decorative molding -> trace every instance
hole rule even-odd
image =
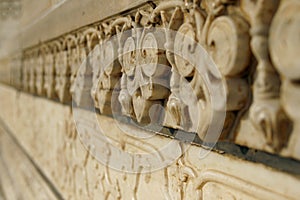
[[[220,1],[216,0],[190,1],[174,0],[155,4],[147,4],[120,16],[116,16],[93,24],[49,41],[44,41],[39,45],[23,50],[22,66],[15,65],[14,70],[20,73],[14,73],[12,85],[19,88],[22,81],[22,91],[53,99],[57,99],[63,103],[70,103],[72,98],[79,105],[87,104],[86,94],[91,97],[99,112],[106,115],[112,115],[111,103],[114,98],[116,107],[121,109],[123,115],[132,118],[141,124],[149,124],[152,120],[161,125],[190,132],[196,132],[201,140],[205,138],[212,114],[210,94],[199,72],[187,61],[167,50],[173,49],[198,59],[192,50],[193,43],[189,44],[185,36],[190,37],[202,45],[212,58],[220,71],[226,84],[227,99],[225,124],[223,128],[220,140],[232,142],[258,149],[280,154],[286,150],[293,134],[293,125],[297,120],[289,110],[287,103],[283,105],[281,99],[290,100],[281,96],[281,82],[289,82],[296,85],[297,75],[297,59],[281,59],[282,40],[278,39],[283,31],[287,31],[287,45],[291,45],[291,57],[297,51],[292,39],[297,31],[297,15],[290,15],[286,17],[284,13],[289,12],[298,13],[298,1],[288,0],[282,1],[276,0],[242,1],[228,0]],[[174,30],[181,34],[158,37],[149,31],[152,27]],[[189,98],[187,88],[191,88],[197,98]],[[157,49],[162,44],[170,48],[166,50]],[[130,29],[134,33],[129,37],[124,33]],[[118,58],[108,65],[107,60]],[[161,81],[166,87],[156,84]],[[78,72],[78,68],[83,65],[82,71]],[[292,24],[285,22],[290,19]],[[249,138],[249,134],[256,137]],[[77,75],[79,81],[75,81]]]

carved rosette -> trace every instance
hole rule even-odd
[[[248,32],[249,26],[242,16],[234,13],[227,16],[220,15],[226,10],[227,3],[210,5],[211,2],[203,2],[203,6],[208,13],[207,17],[198,9],[190,9],[187,14],[185,10],[177,11],[176,15],[180,17],[180,12],[184,14],[183,23],[179,28],[174,40],[174,49],[182,55],[190,55],[198,58],[194,52],[195,42],[199,43],[209,52],[221,73],[225,78],[227,85],[227,116],[222,137],[226,138],[229,131],[235,119],[235,112],[244,109],[247,103],[249,94],[249,88],[247,80],[240,77],[248,66],[250,58],[249,36]],[[175,55],[174,58],[169,57],[169,62],[172,63],[172,75],[170,84],[172,93],[169,98],[167,106],[167,112],[166,125],[171,127],[193,132],[197,132],[201,140],[205,137],[206,130],[211,122],[212,112],[210,97],[207,87],[202,79],[203,75],[199,73],[197,69],[186,60],[179,55]],[[172,19],[179,20],[173,14]],[[195,97],[191,98],[191,92]],[[172,21],[168,24],[175,24]]]
[[[114,91],[116,92],[115,95],[118,95],[119,85],[119,81],[121,77],[121,67],[118,60],[118,55],[117,51],[118,47],[116,41],[112,39],[113,40],[105,41],[99,46],[99,51],[97,54],[100,56],[98,64],[99,69],[97,73],[98,79],[96,80],[98,105],[96,106],[102,114],[112,114],[112,106],[115,106],[116,110],[118,106],[118,102],[112,103],[112,96]]]
[[[135,115],[134,114],[131,95],[128,90],[128,84],[129,86],[129,90],[131,87],[136,88],[136,86],[132,85],[133,80],[135,71],[136,61],[136,46],[134,38],[130,37],[125,41],[125,43],[123,48],[122,63],[122,69],[123,73],[121,78],[121,82],[120,86],[121,90],[118,98],[120,103],[122,107],[122,113],[127,116],[131,117]]]
[[[165,42],[163,37],[157,38],[154,34],[150,32],[146,29],[144,29],[141,37],[138,43],[140,47],[136,50],[137,60],[137,64],[135,70],[134,80],[128,80],[128,84],[134,84],[134,87],[132,91],[130,91],[133,97],[133,105],[135,116],[138,122],[145,123],[155,122],[157,123],[161,116],[160,106],[163,106],[163,100],[168,97],[169,93],[168,87],[169,75],[169,65],[168,67],[164,51],[158,48],[159,44],[164,44]],[[134,81],[134,83],[130,83],[130,81]]]
[[[184,22],[180,27],[175,37],[174,44],[175,52],[180,52],[180,55],[174,55],[175,66],[172,75],[170,84],[172,93],[169,98],[168,104],[168,114],[172,120],[169,122],[167,117],[166,122],[168,125],[168,123],[175,128],[180,128],[187,131],[194,132],[201,132],[206,130],[209,122],[205,121],[210,118],[211,113],[207,110],[209,106],[208,98],[207,93],[207,89],[203,83],[200,75],[193,65],[189,63],[187,59],[181,56],[190,54],[194,56],[193,48],[195,48],[195,41],[197,41],[195,29],[192,23],[188,22]],[[197,127],[201,127],[201,131],[197,130]]]

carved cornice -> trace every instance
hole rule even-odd
[[[95,105],[101,114],[112,115],[111,101],[115,94],[118,100],[115,106],[121,109],[124,116],[131,117],[141,124],[146,124],[153,119],[149,116],[150,108],[157,104],[166,110],[163,116],[157,109],[154,116],[163,126],[197,133],[200,139],[204,138],[212,113],[210,95],[207,88],[195,67],[180,57],[167,50],[157,49],[161,44],[168,45],[184,54],[188,53],[196,58],[192,50],[194,44],[182,36],[187,36],[200,43],[212,58],[226,83],[226,117],[220,140],[233,142],[255,148],[268,151],[299,158],[288,146],[290,137],[298,138],[292,128],[293,122],[298,121],[297,112],[290,108],[288,103],[282,105],[282,101],[297,102],[289,95],[284,95],[291,89],[287,85],[295,86],[294,92],[298,91],[297,58],[294,53],[299,48],[291,42],[293,34],[299,29],[298,25],[285,23],[290,19],[295,23],[299,21],[298,15],[288,17],[284,16],[288,9],[298,14],[300,4],[295,0],[266,0],[250,1],[246,0],[202,1],[175,0],[148,4],[121,16],[116,16],[82,28],[52,40],[24,50],[21,64],[13,64],[14,75],[12,84],[23,91],[69,104],[72,99],[79,105],[86,103],[83,94],[90,93]],[[180,34],[174,36],[168,35],[158,38],[148,30],[152,27],[175,30]],[[287,55],[294,55],[289,59],[280,56],[284,51],[279,38],[282,34],[286,34],[289,47]],[[122,33],[129,30],[136,30],[143,27],[143,33],[136,32],[129,37]],[[188,97],[186,87],[192,88],[197,98],[193,100]],[[118,58],[106,68],[102,67],[113,57]],[[154,83],[158,80],[163,82],[169,87],[162,87]],[[160,65],[169,66],[168,70]],[[118,35],[114,41],[109,40]],[[137,90],[130,92],[135,86]],[[147,81],[146,85],[140,78]],[[136,51],[137,46],[142,47]],[[76,76],[80,81],[76,82]],[[82,71],[78,72],[79,67]]]

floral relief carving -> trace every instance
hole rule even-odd
[[[88,73],[92,73],[92,88],[90,94],[96,107],[104,114],[111,114],[111,108],[112,90],[120,87],[118,98],[124,115],[135,118],[139,123],[147,123],[151,122],[150,109],[156,107],[156,121],[162,117],[165,118],[163,124],[170,127],[198,133],[201,138],[210,123],[209,119],[211,115],[209,97],[206,86],[202,80],[201,75],[196,72],[194,67],[179,56],[175,56],[171,53],[158,49],[159,45],[168,45],[180,52],[193,54],[191,47],[195,45],[182,40],[180,36],[191,37],[205,47],[211,55],[224,76],[228,85],[227,108],[228,112],[227,125],[232,124],[235,117],[231,112],[240,110],[246,105],[248,94],[248,85],[247,80],[241,78],[240,74],[245,70],[249,62],[248,25],[242,16],[233,12],[226,15],[229,11],[227,7],[236,5],[236,1],[212,2],[208,1],[196,2],[185,4],[180,1],[163,2],[154,9],[152,8],[137,11],[135,15],[117,18],[108,22],[104,22],[97,26],[85,29],[80,32],[67,35],[63,42],[56,41],[55,60],[55,90],[61,102],[66,102],[70,100],[70,96],[74,95],[74,100],[78,103],[82,94],[81,90],[89,85],[85,79],[89,77]],[[152,27],[171,28],[181,33],[174,37],[170,36],[158,37],[150,32]],[[74,82],[79,66],[85,60],[86,70],[78,73],[80,81],[76,84]],[[186,87],[196,92],[196,99],[192,101],[187,97]],[[133,33],[132,37],[124,38],[121,33],[132,28]],[[122,56],[110,64],[105,61],[117,57],[118,52],[123,52]],[[113,42],[105,42],[117,32],[120,36]],[[167,109],[165,117],[159,108],[165,106],[165,100]],[[86,55],[91,52],[95,54],[88,57]],[[73,92],[79,88],[78,95]],[[137,28],[143,27],[142,32]],[[200,112],[193,112],[194,108]],[[225,53],[231,55],[224,57]]]
[[[242,17],[236,14],[229,16],[219,16],[226,11],[227,5],[234,5],[234,1],[230,2],[224,2],[224,4],[203,1],[201,5],[208,12],[205,14],[204,10],[194,9],[190,9],[188,14],[186,11],[177,8],[177,12],[174,12],[173,16],[169,18],[178,20],[178,16],[183,16],[182,23],[178,30],[178,34],[174,37],[174,48],[178,51],[187,54],[193,55],[193,43],[189,44],[189,37],[203,45],[211,55],[222,73],[226,78],[228,86],[227,103],[227,111],[233,111],[240,110],[245,106],[248,96],[248,84],[246,80],[239,78],[239,74],[244,71],[249,63],[250,52],[249,47],[248,25]],[[211,115],[209,98],[209,94],[200,74],[196,71],[194,67],[176,54],[174,57],[168,55],[168,59],[172,66],[172,75],[170,84],[172,93],[169,98],[168,105],[167,124],[175,128],[180,128],[180,124],[184,124],[183,129],[197,133],[202,139],[209,123],[209,119]],[[195,92],[198,99],[193,104],[191,99],[187,97],[186,89],[183,85],[191,88]],[[226,121],[232,123],[234,120],[233,115],[228,113]],[[194,110],[198,108],[200,116],[195,116]],[[166,23],[171,25],[175,23],[173,21]],[[195,131],[196,127],[201,127]],[[190,83],[186,82],[189,78]],[[172,37],[167,40],[171,41]]]
[[[293,0],[280,1],[276,0],[239,1],[235,0],[192,0],[176,0],[151,4],[82,28],[35,47],[24,50],[22,69],[22,83],[24,91],[54,99],[58,98],[62,103],[68,103],[72,100],[78,105],[88,105],[92,101],[95,108],[105,115],[113,115],[112,107],[141,124],[157,123],[162,126],[197,133],[200,139],[204,139],[212,117],[212,108],[211,95],[201,73],[189,62],[180,55],[174,55],[173,50],[196,60],[202,61],[194,51],[195,44],[200,44],[207,52],[219,70],[226,86],[226,117],[221,137],[219,139],[273,152],[280,152],[286,147],[293,127],[289,116],[294,122],[293,111],[286,105],[282,105],[281,89],[287,85],[297,85],[297,59],[288,59],[289,56],[294,57],[297,49],[293,43],[297,38],[283,40],[274,39],[286,34],[290,38],[297,32],[297,15],[282,16],[287,12],[298,13],[298,3]],[[253,145],[248,141],[236,139],[241,134],[240,130],[247,132],[255,132],[267,147]],[[157,36],[151,31],[155,28],[168,29],[176,31],[174,35],[167,33]],[[284,59],[277,52],[283,52],[284,45],[289,45]],[[248,131],[248,124],[243,128],[241,123],[244,119],[251,124]]]
[[[98,104],[97,108],[99,108],[100,112],[104,114],[111,114],[111,101],[114,89],[119,90],[119,82],[121,75],[121,67],[117,59],[117,45],[116,41],[112,41],[108,42],[103,41],[100,45],[98,55],[100,56],[98,64],[99,65],[98,78],[96,81],[97,87],[97,94]]]
[[[121,82],[121,91],[119,96],[119,100],[122,106],[123,114],[130,116],[134,116],[139,123],[148,123],[155,118],[150,119],[149,110],[155,104],[162,105],[162,100],[168,96],[169,92],[166,86],[167,84],[169,73],[168,74],[169,67],[166,66],[167,62],[164,53],[158,49],[158,44],[164,44],[164,41],[161,41],[145,29],[142,33],[136,33],[136,35],[141,34],[141,36],[135,38],[131,37],[126,40],[123,49],[123,69],[124,73]],[[156,115],[156,119],[160,118]],[[135,31],[140,31],[139,29]]]
[[[79,107],[82,113],[94,114],[101,120],[107,123],[109,135],[108,139],[122,150],[126,148],[144,152],[155,151],[160,141],[153,145],[120,132],[115,131],[111,125],[112,119],[104,115],[112,116],[115,109],[127,120],[141,125],[158,124],[169,131],[172,138],[177,130],[182,130],[183,134],[196,133],[200,139],[193,142],[205,145],[204,141],[213,114],[211,93],[203,75],[184,55],[201,63],[204,58],[195,51],[195,46],[199,43],[215,63],[225,85],[226,95],[226,117],[220,138],[220,145],[233,143],[293,158],[300,158],[298,151],[299,147],[300,115],[298,109],[300,97],[299,74],[299,18],[300,5],[298,0],[172,0],[153,3],[81,28],[54,39],[23,50],[22,65],[14,68],[21,74],[15,73],[12,84],[16,87],[22,84],[22,91],[56,100],[68,105],[54,105],[59,106],[71,113],[77,108],[67,106],[71,103]],[[128,196],[134,199],[139,199],[142,189],[154,180],[163,180],[160,188],[167,199],[182,199],[190,197],[196,199],[216,199],[220,198],[233,199],[287,199],[298,193],[292,188],[293,194],[271,188],[273,183],[266,181],[265,186],[245,175],[237,178],[234,165],[245,166],[249,164],[218,152],[212,152],[214,157],[200,162],[193,152],[190,160],[184,155],[176,159],[174,163],[155,174],[143,174],[141,168],[134,176],[124,171],[121,176],[106,166],[102,166],[90,153],[99,150],[107,156],[107,166],[112,158],[110,146],[103,145],[98,149],[91,145],[84,149],[79,141],[73,121],[65,127],[65,122],[60,122],[58,126],[62,131],[56,131],[55,139],[48,144],[49,148],[55,148],[55,152],[50,152],[51,158],[56,163],[47,163],[52,171],[50,175],[64,192],[72,197],[72,193],[79,198],[121,199]],[[90,123],[88,127],[83,127],[84,133],[95,132],[97,124]],[[218,161],[227,159],[226,170],[221,169]],[[203,66],[208,68],[213,81],[217,78],[210,66]],[[158,35],[151,31],[156,28],[164,30],[163,34]],[[159,132],[150,126],[143,126],[146,131]],[[79,135],[83,141],[95,139]],[[91,104],[98,112],[91,113]],[[276,180],[289,175],[282,173]],[[198,152],[199,148],[192,145],[193,151]],[[60,167],[61,171],[55,171],[53,166]],[[260,169],[267,170],[258,165],[252,165]],[[288,183],[295,183],[293,176]],[[136,135],[143,134],[140,128]],[[166,30],[172,30],[176,34],[171,34]],[[73,119],[70,113],[67,119]],[[230,145],[239,149],[239,145]],[[127,124],[130,130],[132,124]],[[67,135],[58,135],[62,132]],[[44,156],[39,152],[40,158]],[[202,165],[197,165],[198,160]]]

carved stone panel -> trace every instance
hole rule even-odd
[[[139,199],[143,198],[162,199],[298,199],[299,176],[281,171],[300,173],[289,165],[300,160],[300,109],[300,73],[298,52],[300,47],[300,0],[169,0],[130,5],[131,10],[104,16],[102,10],[95,12],[106,18],[81,23],[92,13],[82,12],[78,23],[70,22],[72,30],[67,30],[57,21],[55,13],[60,13],[59,7],[45,16],[45,23],[51,15],[54,19],[48,33],[43,30],[26,39],[25,44],[36,43],[7,58],[9,65],[0,66],[0,73],[9,71],[11,81],[2,81],[13,87],[4,87],[1,117],[11,126],[18,139],[66,199]],[[138,167],[140,153],[155,152],[157,164],[172,161],[163,168],[152,173],[145,173],[149,166]],[[122,166],[119,172],[108,167],[115,163],[131,166]],[[160,150],[161,146],[174,143],[174,148]],[[203,160],[200,153],[208,153],[208,149],[214,151]],[[35,31],[30,25],[24,34]],[[88,5],[100,3],[93,0],[87,0]],[[80,4],[75,0],[76,14]],[[135,174],[130,174],[127,169],[135,169]],[[256,162],[261,162],[274,168],[269,168]],[[52,149],[45,156],[44,149]],[[104,135],[100,134],[99,127],[103,129]],[[99,155],[105,155],[103,160],[99,159]],[[66,21],[71,13],[66,12]],[[184,153],[186,145],[191,147]],[[67,0],[62,6],[70,5]],[[10,101],[16,104],[8,107]],[[263,158],[271,159],[266,161],[258,160]],[[120,153],[114,154],[115,147]],[[73,120],[79,116],[79,122]],[[172,158],[180,152],[180,156]]]

